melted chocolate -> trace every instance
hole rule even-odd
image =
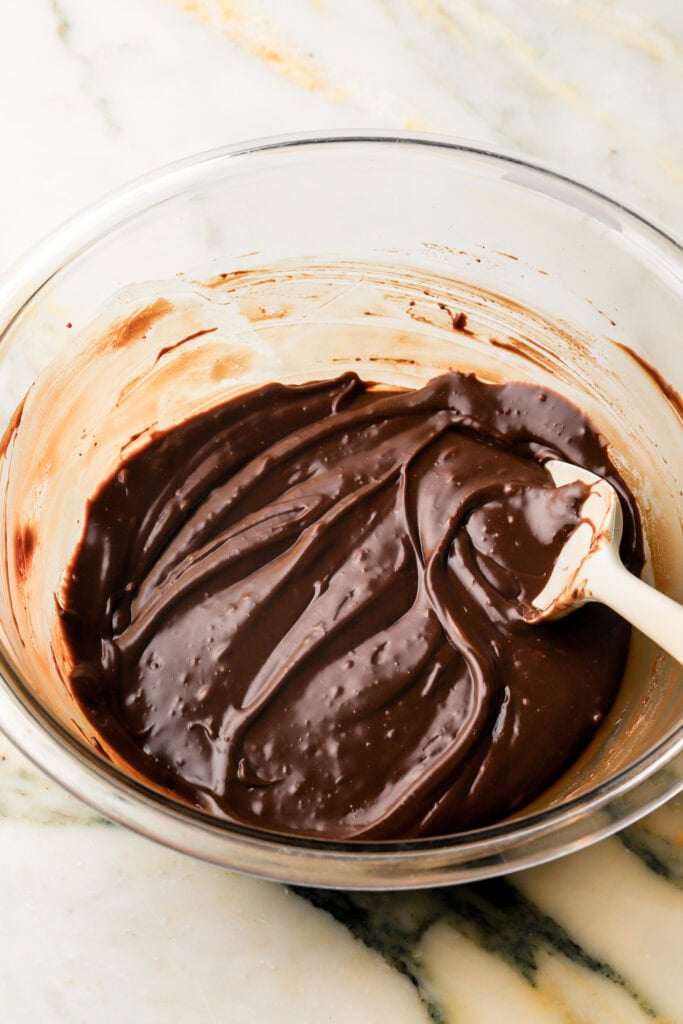
[[[63,628],[73,656],[73,692],[101,736],[144,776],[191,802],[236,822],[282,832],[342,839],[442,835],[495,822],[524,806],[562,773],[585,747],[616,696],[626,656],[629,628],[609,610],[592,604],[559,622],[529,627],[523,610],[544,585],[563,540],[576,525],[585,491],[581,484],[555,490],[542,462],[552,456],[573,462],[609,479],[620,491],[626,519],[622,552],[631,570],[642,564],[636,504],[610,463],[601,437],[577,409],[554,393],[528,384],[493,385],[452,372],[415,391],[392,391],[365,384],[354,375],[300,386],[268,385],[229,401],[155,437],[105,482],[89,504],[84,535],[72,562],[62,597]]]

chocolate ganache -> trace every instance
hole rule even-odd
[[[293,386],[273,383],[240,395],[156,436],[107,479],[88,504],[85,528],[60,594],[61,622],[73,663],[73,692],[101,738],[137,772],[181,798],[235,822],[285,833],[340,839],[388,839],[447,834],[499,821],[536,797],[577,759],[615,699],[625,662],[630,629],[611,611],[593,604],[558,622],[529,626],[524,609],[544,585],[563,540],[577,524],[585,491],[581,484],[555,490],[542,462],[556,456],[608,478],[621,494],[625,523],[622,557],[633,571],[642,567],[641,539],[636,503],[608,458],[604,441],[580,411],[552,391],[521,383],[493,385],[454,371],[418,389],[402,391],[366,383],[350,372],[332,380]]]

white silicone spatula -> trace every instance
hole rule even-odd
[[[532,603],[533,610],[526,618],[531,622],[562,617],[589,600],[605,603],[683,664],[683,606],[659,592],[626,570],[619,557],[619,545],[622,533],[621,506],[616,492],[609,483],[592,473],[563,461],[550,461],[546,465],[557,487],[579,481],[588,485],[590,491],[581,508],[581,522],[568,538],[560,552],[548,582]]]

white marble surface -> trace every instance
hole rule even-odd
[[[357,1022],[608,1022],[683,1021],[683,802],[675,801],[626,833],[565,860],[494,885],[409,896],[298,895],[279,886],[243,879],[171,853],[107,823],[50,783],[0,739],[0,1022],[86,1022],[302,1021]],[[346,131],[403,128],[446,132],[517,150],[553,164],[640,209],[678,237],[683,233],[683,6],[678,0],[162,0],[33,0],[5,1],[0,38],[0,114],[4,144],[0,172],[0,270],[69,214],[114,186],[157,165],[211,146],[276,132],[332,128]]]

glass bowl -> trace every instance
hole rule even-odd
[[[342,843],[286,837],[224,823],[149,786],[100,745],[71,696],[54,600],[81,528],[85,502],[126,449],[144,443],[146,431],[178,420],[254,383],[322,378],[352,368],[373,379],[413,386],[450,367],[474,370],[491,379],[524,379],[550,385],[583,407],[609,440],[614,460],[639,498],[648,549],[647,575],[680,601],[683,588],[681,406],[675,390],[683,389],[683,251],[674,241],[630,211],[570,179],[515,158],[433,136],[282,138],[212,151],[144,178],[66,224],[25,258],[0,286],[0,411],[5,429],[0,470],[3,557],[0,562],[0,727],[44,771],[107,816],[178,850],[232,868],[292,883],[355,888],[421,887],[487,877],[545,861],[609,834],[656,806],[683,786],[683,670],[642,637],[634,636],[622,689],[613,711],[576,765],[527,809],[500,824],[442,839]],[[222,331],[177,343],[211,325]]]

